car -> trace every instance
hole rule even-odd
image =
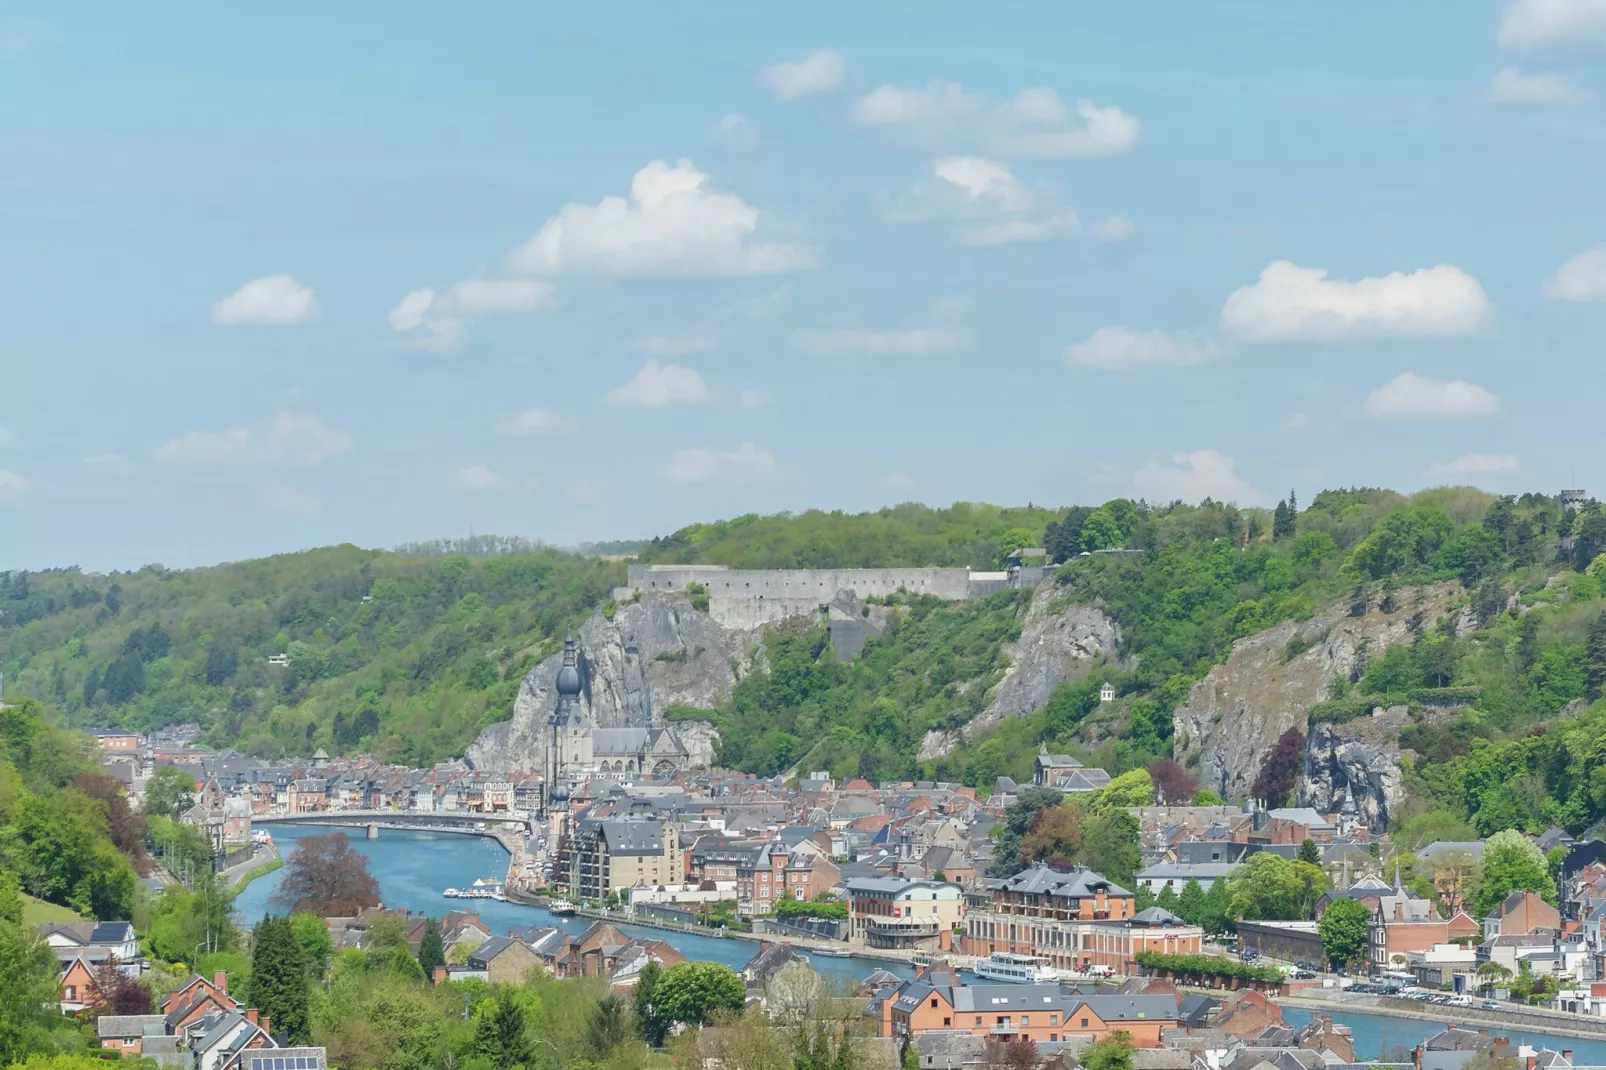
[[[1480,1005],[1482,1010],[1497,1011],[1501,1009],[1501,1004],[1497,1001],[1490,999],[1485,999]]]
[[[1297,980],[1308,980],[1315,979],[1316,974],[1307,969],[1299,969],[1294,972],[1293,977]]]

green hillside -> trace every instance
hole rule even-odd
[[[1170,755],[1171,712],[1194,681],[1229,654],[1232,641],[1340,598],[1387,600],[1414,583],[1455,578],[1489,627],[1457,640],[1427,620],[1416,643],[1377,658],[1314,715],[1341,719],[1378,701],[1461,703],[1458,719],[1409,729],[1423,761],[1408,773],[1420,810],[1476,821],[1586,825],[1606,810],[1606,783],[1582,734],[1561,729],[1606,687],[1606,635],[1598,581],[1586,571],[1606,545],[1606,519],[1597,503],[1575,515],[1546,494],[1497,499],[1472,489],[1441,489],[1410,496],[1359,488],[1322,492],[1306,509],[1244,510],[1219,504],[1150,506],[1125,500],[1060,510],[961,504],[940,511],[910,504],[866,514],[807,512],[695,525],[645,545],[646,559],[776,567],[949,564],[996,565],[1014,547],[1043,544],[1068,562],[1053,580],[1066,602],[1100,603],[1122,626],[1127,667],[1100,666],[1089,680],[1062,686],[1043,709],[929,763],[915,758],[926,731],[958,729],[978,713],[1005,665],[1002,646],[1018,635],[1025,599],[1015,593],[959,604],[917,599],[898,607],[893,627],[850,667],[834,663],[822,630],[782,629],[769,634],[771,671],[745,679],[720,710],[670,710],[671,717],[712,716],[723,730],[723,762],[764,774],[801,765],[847,776],[943,776],[985,787],[1000,773],[1024,777],[1040,741],[1071,750],[1118,773]],[[212,743],[268,755],[364,751],[419,765],[460,753],[482,727],[508,716],[520,678],[621,581],[622,563],[484,536],[471,544],[424,544],[397,553],[338,547],[204,569],[88,576],[71,569],[0,577],[0,658],[10,695],[27,694],[55,706],[77,727],[200,722]],[[1116,684],[1118,701],[1101,708],[1095,691],[1104,679]],[[1504,614],[1510,594],[1534,612]],[[1121,546],[1142,553],[1078,555]]]

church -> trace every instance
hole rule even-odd
[[[555,680],[556,704],[549,720],[544,772],[552,804],[567,798],[573,783],[595,776],[648,775],[658,777],[670,776],[691,766],[690,754],[673,728],[661,723],[655,712],[648,726],[608,728],[597,727],[585,713],[581,701],[583,687],[578,646],[572,636],[566,640],[563,659]]]

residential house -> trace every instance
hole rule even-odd
[[[850,941],[878,948],[953,950],[953,931],[963,924],[966,907],[958,885],[928,880],[913,881],[896,878],[855,878],[845,883],[849,903]]]
[[[487,980],[493,983],[508,982],[522,982],[531,969],[541,967],[541,959],[535,950],[516,938],[506,937],[491,937],[468,954],[467,965],[475,971],[484,971]]]
[[[1097,1041],[1118,1030],[1129,1034],[1134,1047],[1159,1048],[1162,1030],[1178,1025],[1178,1003],[1170,996],[1082,995],[1056,984],[1012,985],[932,983],[933,976],[908,981],[879,997],[877,1036],[911,1038],[932,1031],[966,1032],[999,1040],[1022,1038],[1041,1044],[1077,1039]]]
[[[1484,939],[1491,939],[1504,935],[1526,935],[1541,931],[1551,934],[1559,933],[1561,926],[1560,914],[1557,908],[1544,901],[1542,897],[1531,891],[1518,890],[1512,892],[1483,921],[1482,931]]]
[[[581,901],[600,902],[615,890],[634,886],[663,885],[680,882],[685,876],[679,838],[672,822],[653,820],[582,819],[560,845],[556,875],[570,897]]]

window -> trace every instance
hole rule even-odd
[[[983,1025],[983,1020],[982,1016],[977,1015],[974,1020],[974,1025],[979,1027]]]
[[[938,1005],[938,1001],[937,998],[933,997],[930,1002],[930,1006],[932,1009],[936,1009]]]
[[[64,987],[64,1001],[71,1002],[76,1002],[76,986],[68,985]]]
[[[1080,1022],[1080,1027],[1086,1029],[1084,1028],[1089,1028],[1089,1018],[1082,1018]]]
[[[948,1017],[944,1017],[943,1022],[943,1026],[946,1028],[951,1026],[951,1019]]]

